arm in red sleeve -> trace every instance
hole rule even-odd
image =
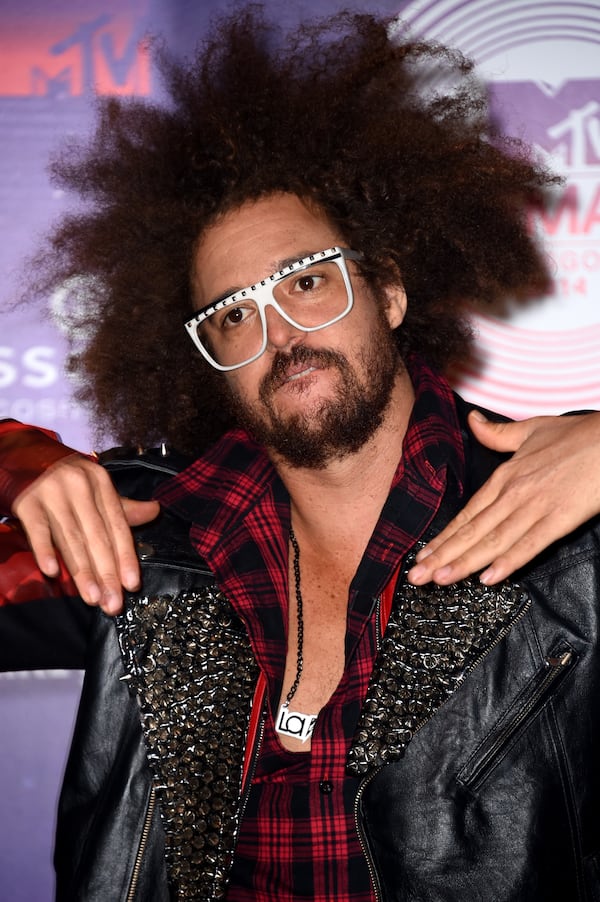
[[[60,577],[60,558],[65,563],[82,599],[88,604],[100,605],[106,613],[118,613],[122,608],[123,588],[134,590],[139,586],[140,573],[130,527],[153,519],[158,513],[157,502],[130,500],[119,496],[107,471],[94,460],[59,443],[53,434],[11,421],[0,422],[0,514],[17,516],[26,534],[40,570],[49,578]]]
[[[0,515],[8,516],[11,512],[14,501],[31,483],[58,461],[77,452],[60,442],[56,434],[50,431],[26,425],[13,420],[0,421]]]

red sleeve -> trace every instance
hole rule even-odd
[[[65,596],[77,596],[78,593],[74,583],[59,556],[60,574],[57,578],[49,578],[39,570],[24,533],[15,521],[0,523],[0,607],[11,604],[17,604],[47,598],[61,598]]]
[[[18,495],[55,463],[65,457],[78,452],[61,443],[55,433],[23,424],[13,420],[0,421],[0,515],[8,516],[11,512],[13,502]]]
[[[98,612],[83,603],[69,574],[59,556],[60,576],[48,579],[39,569],[24,533],[17,521],[10,519],[0,523],[0,671],[12,670],[84,667],[89,631]],[[0,421],[0,517],[10,514],[14,499],[36,479],[64,457],[78,453],[61,443],[55,433],[10,420]]]

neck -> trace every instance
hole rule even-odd
[[[292,517],[295,531],[299,540],[325,552],[334,537],[336,549],[354,548],[362,554],[385,502],[401,456],[403,440],[414,401],[413,388],[406,371],[398,375],[393,393],[381,425],[368,442],[357,451],[318,469],[293,468],[273,455],[273,462],[290,495]]]

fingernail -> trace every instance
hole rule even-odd
[[[451,566],[447,565],[434,571],[433,578],[435,582],[440,582],[440,580],[444,580],[451,575]]]
[[[121,599],[119,594],[110,590],[104,593],[102,606],[106,613],[118,613],[121,608]]]
[[[407,574],[407,578],[408,582],[413,583],[417,582],[425,573],[425,567],[417,564],[409,570]]]
[[[495,573],[494,569],[491,567],[485,570],[480,574],[479,578],[480,582],[486,585],[492,584],[494,581],[494,577]]]
[[[416,559],[419,562],[425,559],[431,555],[433,551],[426,547],[417,552]]]
[[[88,602],[93,605],[99,605],[102,599],[102,594],[100,588],[97,584],[91,584],[87,587],[87,591],[86,593]]]
[[[124,580],[123,584],[128,590],[133,591],[137,590],[140,587],[139,574],[137,571],[132,570],[128,571],[124,575]]]
[[[43,573],[49,577],[55,577],[59,575],[60,571],[57,559],[53,557],[49,557],[43,561],[40,567]]]
[[[471,416],[475,419],[480,422],[487,422],[487,418],[481,411],[477,409],[473,409],[471,412]]]

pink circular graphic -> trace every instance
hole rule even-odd
[[[538,413],[554,413],[575,408],[600,408],[600,52],[600,5],[596,3],[552,3],[484,0],[415,2],[404,8],[401,17],[415,32],[459,48],[476,60],[479,70],[491,84],[491,104],[507,131],[523,137],[567,178],[567,187],[555,213],[538,224],[553,261],[556,288],[551,296],[528,310],[513,309],[509,318],[474,314],[479,365],[458,370],[453,382],[468,399],[518,418]]]
[[[401,17],[411,24],[414,30],[460,48],[481,64],[489,58],[521,44],[544,43],[554,38],[600,44],[600,10],[597,3],[520,2],[520,0],[505,0],[499,4],[496,0],[469,0],[465,2],[449,2],[445,0],[435,2],[409,4]]]

